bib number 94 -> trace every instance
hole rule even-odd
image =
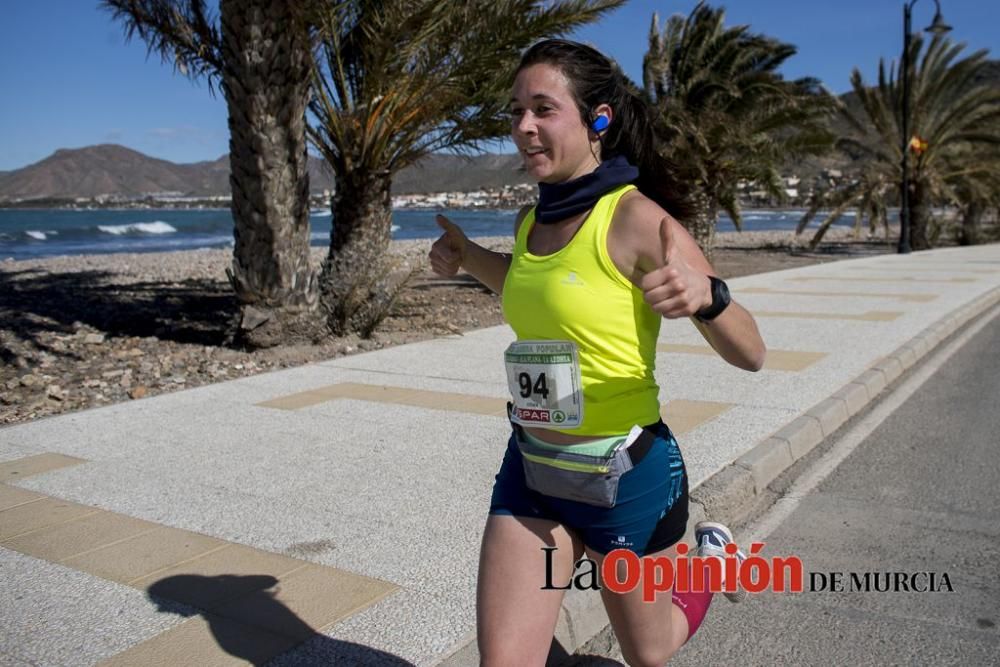
[[[538,375],[537,379],[533,382],[530,374],[526,372],[522,372],[518,376],[520,388],[520,396],[523,398],[529,398],[534,394],[540,395],[543,399],[547,399],[549,395],[549,390],[546,383],[546,374],[543,372]]]
[[[581,425],[583,412],[580,368],[576,344],[571,341],[543,340],[539,341],[518,341],[510,345],[505,354],[505,360],[508,382],[513,402],[512,420],[523,425],[568,429]]]

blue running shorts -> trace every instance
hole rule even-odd
[[[668,548],[681,540],[685,532],[688,518],[688,482],[684,464],[677,441],[666,425],[661,422],[647,427],[657,436],[644,458],[632,469],[624,473],[620,480],[616,505],[609,508],[544,495],[528,488],[525,479],[522,456],[512,433],[493,490],[489,513],[551,520],[561,524],[580,538],[587,547],[601,554],[623,548],[642,556]]]

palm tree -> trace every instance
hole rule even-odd
[[[208,77],[210,88],[221,82],[229,113],[232,208],[235,242],[233,262],[227,273],[241,307],[236,338],[253,347],[266,347],[300,337],[314,337],[319,285],[309,257],[309,217],[305,114],[311,79],[311,45],[308,29],[292,9],[297,4],[267,0],[220,0],[220,19],[207,11],[203,0],[106,0],[101,4],[125,24],[127,38],[137,35],[154,51],[190,78]]]
[[[322,299],[331,329],[338,334],[356,332],[367,337],[387,312],[406,273],[389,264],[385,252],[390,241],[391,217],[390,189],[394,174],[432,152],[446,150],[470,152],[510,132],[506,114],[512,73],[524,48],[540,38],[560,34],[592,21],[624,0],[466,0],[457,4],[435,0],[356,0],[324,5],[314,18],[321,44],[316,61],[314,95],[309,108],[317,120],[308,135],[335,172],[331,242],[320,280]]]
[[[915,251],[932,247],[930,211],[933,204],[958,204],[972,220],[983,206],[996,197],[1000,157],[1000,87],[988,73],[990,66],[985,49],[956,61],[964,46],[935,35],[924,52],[924,39],[918,35],[911,40],[910,64],[912,136],[908,146],[913,153],[910,200],[911,246]],[[850,208],[857,208],[857,226],[866,215],[873,227],[882,222],[888,234],[887,209],[898,201],[902,174],[902,89],[898,76],[886,72],[885,62],[880,60],[877,86],[868,88],[858,68],[852,72],[851,84],[861,110],[842,107],[842,116],[850,126],[850,134],[837,139],[837,146],[855,161],[854,182],[844,189],[817,193],[797,232],[804,230],[820,208],[833,208],[810,242],[815,248],[828,228]]]
[[[692,184],[692,204],[697,213],[682,221],[710,257],[718,211],[725,210],[738,227],[742,224],[736,186],[742,180],[753,182],[780,201],[785,197],[779,170],[788,158],[825,153],[832,146],[833,138],[826,121],[838,104],[813,77],[786,82],[776,70],[797,51],[794,46],[749,31],[748,26],[724,27],[725,11],[699,3],[687,17],[672,15],[661,33],[657,14],[653,16],[643,68],[644,91],[656,108],[656,127],[665,154],[673,158],[683,179]]]
[[[989,210],[1000,211],[1000,156],[996,150],[986,154],[981,151],[977,154],[971,151],[964,151],[956,156],[963,162],[950,168],[950,172],[957,175],[947,180],[953,182],[951,203],[956,206],[961,219],[956,234],[956,239],[960,245],[972,245],[982,242],[982,220]]]

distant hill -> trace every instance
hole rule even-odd
[[[522,160],[517,153],[511,154],[486,154],[469,158],[449,155],[432,154],[416,165],[401,171],[393,180],[393,194],[404,194],[428,192],[457,191],[467,192],[485,188],[494,188],[521,183],[532,183],[531,179],[521,170]]]
[[[61,149],[45,159],[21,169],[0,173],[0,199],[72,198],[105,195],[139,197],[152,193],[177,193],[187,196],[227,195],[230,191],[228,154],[213,161],[179,164],[151,157],[120,145],[105,144],[76,149]],[[468,191],[529,181],[518,169],[520,158],[516,155],[483,155],[470,158],[435,154],[413,167],[405,169],[393,180],[393,194],[451,191]],[[309,164],[311,191],[318,192],[333,188],[332,173],[323,161],[310,157]]]
[[[102,194],[137,196],[151,192],[177,192],[195,195],[220,194],[228,191],[228,164],[223,165],[218,161],[181,165],[151,157],[119,145],[105,144],[78,149],[61,149],[41,161],[18,170],[7,172],[0,180],[0,198],[91,197]]]

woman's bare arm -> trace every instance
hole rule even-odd
[[[709,276],[716,276],[715,271],[687,230],[652,201],[637,193],[622,199],[608,239],[609,253],[619,269],[644,291],[646,300],[654,311],[669,319],[692,316],[712,304]],[[735,300],[713,320],[705,323],[691,318],[700,333],[719,355],[729,363],[743,369],[755,371],[763,367],[766,349],[753,316]]]

